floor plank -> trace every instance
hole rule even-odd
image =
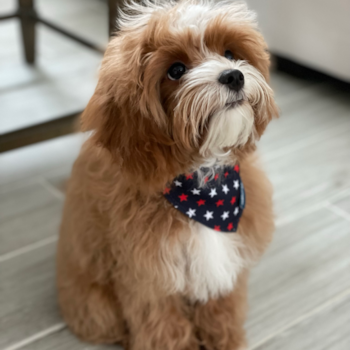
[[[85,343],[77,339],[67,328],[61,331],[51,335],[33,343],[22,348],[24,350],[69,350],[122,350],[121,346],[115,345],[96,345]]]
[[[35,252],[28,253],[7,261],[0,263],[0,331],[0,349],[4,348],[34,334],[62,321],[59,315],[56,299],[56,295],[54,273],[55,269],[54,267],[55,243],[36,250]]]
[[[334,201],[333,204],[335,205],[348,214],[350,218],[350,191],[349,194],[347,197]]]
[[[79,152],[81,145],[86,137],[84,134],[74,134],[66,136],[60,137],[52,140],[36,144],[23,148],[0,154],[0,185],[3,189],[8,186],[20,186],[28,181],[33,181],[40,177],[49,176],[58,172],[65,172],[69,175],[71,167]]]
[[[57,236],[60,223],[62,208],[62,202],[58,201],[51,201],[33,209],[31,208],[20,215],[13,215],[10,219],[1,221],[0,226],[0,258],[5,255],[41,241]]]
[[[303,321],[290,329],[287,330],[255,349],[258,350],[330,350],[348,350],[350,343],[350,295],[348,297],[318,313],[309,319]]]
[[[350,132],[350,118],[347,126],[344,126],[338,130],[338,134],[328,139],[321,139],[317,142],[302,149],[296,149],[283,157],[266,161],[266,168],[274,187],[275,194],[274,198],[276,211],[279,218],[285,218],[297,212],[307,211],[310,207],[330,198],[341,192],[350,188],[350,143],[350,138],[347,136]]]
[[[263,259],[252,271],[250,287],[250,311],[247,326],[249,337],[251,344],[255,343],[330,299],[342,291],[350,288],[350,257],[349,253],[350,239],[350,223],[326,209],[322,209],[283,227],[277,229],[274,240]]]
[[[26,215],[29,211],[33,213],[36,209],[42,208],[46,206],[50,206],[54,203],[57,203],[57,199],[46,189],[39,183],[29,184],[30,185],[14,189],[8,188],[2,190],[0,200],[0,219],[3,225],[8,220],[15,219],[22,215]]]
[[[349,127],[350,101],[344,100],[346,94],[336,94],[329,86],[310,89],[305,99],[306,93],[300,95],[299,98],[294,100],[292,104],[294,110],[289,110],[285,104],[280,106],[281,110],[281,117],[274,121],[268,126],[267,131],[259,143],[259,148],[271,159],[271,153],[277,152],[281,156],[298,142],[307,140],[311,138],[319,142],[325,138],[329,138],[329,132],[337,131],[342,127]]]

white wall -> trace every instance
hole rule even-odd
[[[350,0],[247,0],[248,5],[257,12],[260,27],[269,45],[270,51],[310,67],[341,79],[350,82]]]

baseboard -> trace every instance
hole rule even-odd
[[[274,67],[276,70],[284,72],[302,79],[309,81],[322,82],[326,82],[331,84],[344,91],[350,92],[350,83],[344,81],[336,78],[306,66],[302,65],[284,57],[277,55],[273,54]]]

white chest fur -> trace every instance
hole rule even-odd
[[[184,292],[194,301],[206,302],[210,298],[215,298],[228,293],[233,290],[238,275],[245,264],[244,260],[241,254],[242,246],[242,242],[239,235],[235,233],[225,233],[215,231],[197,222],[191,222],[190,226],[191,234],[182,244],[182,248],[178,247],[177,252],[181,252],[181,259],[178,255],[176,261],[182,260],[180,264],[168,266],[172,271],[169,271],[172,278],[173,285],[172,289],[177,291]]]

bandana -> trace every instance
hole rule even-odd
[[[206,226],[217,231],[228,232],[235,232],[238,227],[238,223],[245,206],[245,191],[239,173],[239,165],[232,167],[227,166],[216,169],[215,175],[212,179],[204,178],[204,187],[199,187],[198,177],[197,173],[186,174],[180,175],[174,179],[170,186],[166,187],[163,193],[167,200],[178,210],[190,218],[197,221]]]

